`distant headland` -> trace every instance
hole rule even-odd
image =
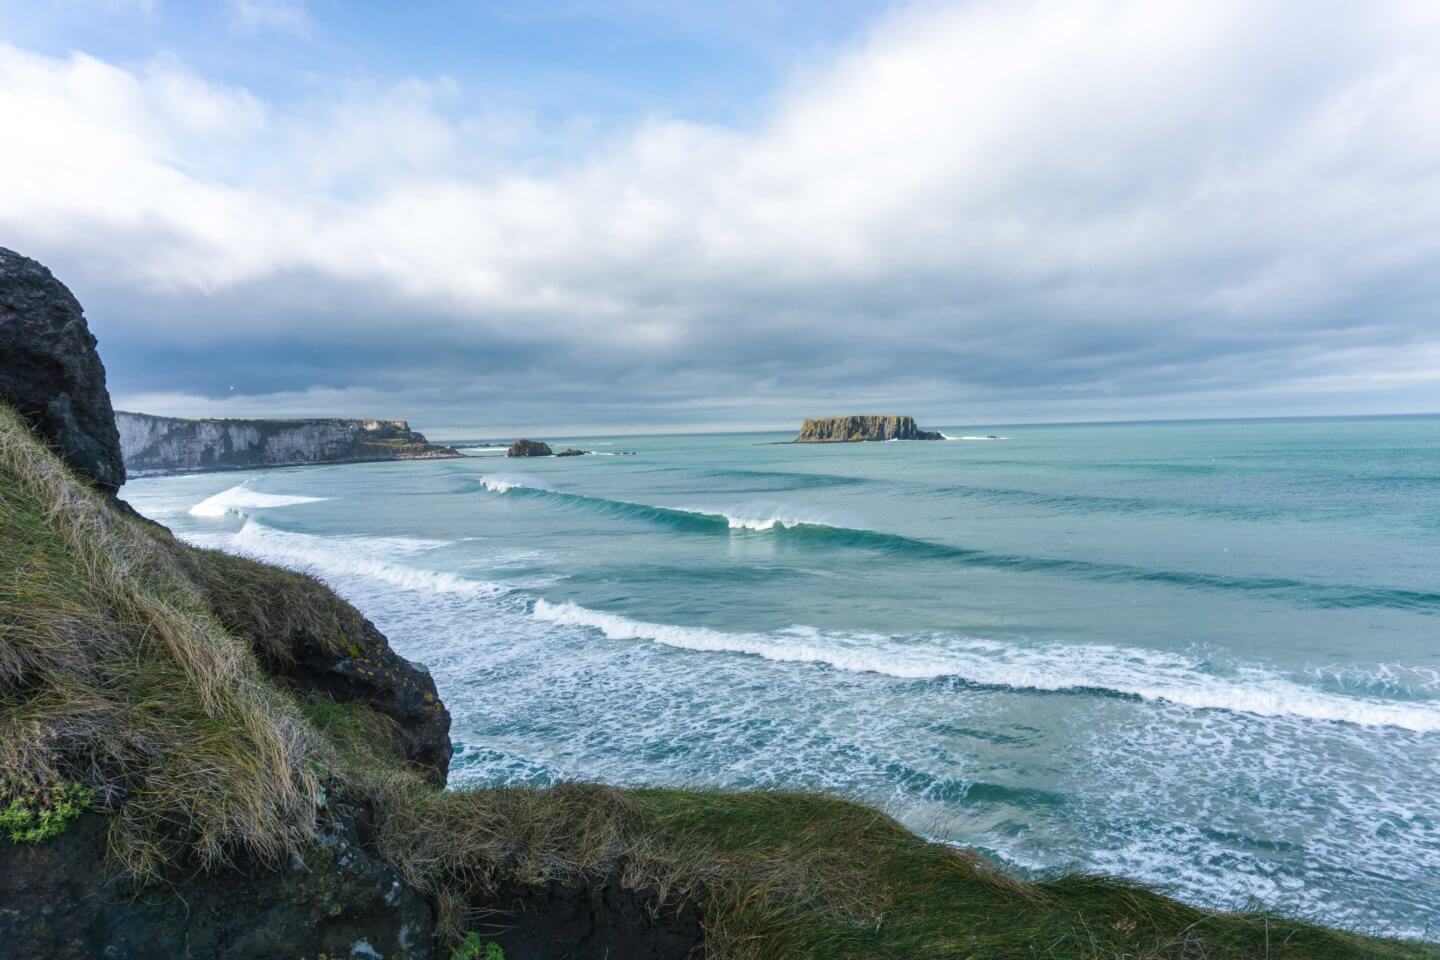
[[[205,471],[327,463],[456,458],[463,456],[452,447],[432,444],[403,420],[347,419],[185,419],[119,411],[114,415],[125,465],[131,476],[158,473]]]
[[[912,416],[849,416],[842,417],[805,418],[794,443],[830,443],[899,440],[943,440],[943,433],[920,430]]]

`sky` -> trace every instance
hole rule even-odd
[[[1440,412],[1440,4],[1430,0],[961,0],[949,1],[446,0],[419,5],[318,0],[0,0],[0,244],[45,262],[85,305],[117,408],[181,416],[367,416],[405,418],[437,438],[793,427],[806,415],[898,412],[936,426],[1039,421]]]

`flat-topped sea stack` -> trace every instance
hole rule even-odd
[[[900,440],[941,440],[944,436],[938,432],[920,430],[912,416],[850,416],[844,417],[806,418],[794,443],[831,443]]]
[[[190,472],[331,463],[407,460],[449,459],[464,456],[452,447],[432,444],[402,420],[349,419],[185,419],[117,411],[115,421],[126,468],[132,476],[150,473]]]

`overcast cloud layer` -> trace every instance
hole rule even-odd
[[[1440,3],[1042,0],[910,6],[880,14],[858,44],[794,67],[746,122],[726,124],[657,113],[554,147],[557,129],[587,129],[583,115],[551,123],[495,106],[485,90],[415,65],[411,76],[329,84],[312,76],[294,97],[222,84],[182,48],[123,62],[0,44],[0,243],[44,261],[77,292],[93,321],[119,407],[183,415],[400,415],[440,435],[792,424],[807,413],[908,412],[931,424],[1136,417],[1435,411],[1440,398]],[[238,3],[235,30],[289,30],[292,42],[322,42],[326,23],[298,4]]]

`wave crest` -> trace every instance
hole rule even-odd
[[[508,591],[504,586],[447,572],[423,569],[396,562],[398,555],[414,555],[446,545],[444,541],[367,537],[327,537],[276,530],[250,518],[234,536],[222,538],[192,537],[192,541],[208,546],[215,545],[252,558],[318,575],[323,579],[359,577],[377,581],[402,589],[430,593],[492,596]]]
[[[609,639],[642,639],[682,649],[746,654],[777,662],[810,663],[855,673],[874,673],[906,680],[953,680],[980,687],[1053,693],[1104,693],[1200,710],[1215,709],[1260,716],[1397,728],[1423,733],[1440,732],[1440,702],[1432,700],[1406,703],[1340,695],[1304,686],[1270,669],[1247,665],[1224,675],[1209,670],[1204,662],[1183,655],[1102,645],[1014,644],[970,637],[941,636],[897,638],[875,634],[831,632],[801,625],[773,633],[733,632],[705,628],[650,623],[589,609],[570,602],[554,603],[537,599],[532,615],[543,622],[598,630]]]
[[[1197,590],[1271,595],[1302,606],[1328,609],[1388,607],[1433,613],[1440,612],[1440,593],[1393,588],[1321,583],[1273,577],[1253,577],[1184,570],[1170,570],[1094,560],[995,553],[892,533],[835,524],[820,520],[774,512],[767,516],[745,516],[701,509],[665,507],[559,491],[486,477],[484,486],[494,492],[521,494],[555,504],[581,507],[619,518],[660,524],[687,531],[719,533],[741,530],[787,534],[816,547],[843,547],[876,551],[900,557],[940,560],[967,566],[1069,576],[1094,581],[1165,585]]]
[[[660,523],[677,528],[713,532],[743,530],[762,532],[780,529],[793,530],[806,527],[839,530],[844,529],[819,520],[781,511],[760,511],[753,515],[701,508],[660,506],[562,491],[533,485],[519,480],[486,477],[481,479],[482,488],[492,493],[527,496],[553,503],[589,508],[615,517]]]
[[[269,494],[253,490],[242,483],[209,497],[190,507],[188,512],[191,516],[210,518],[221,517],[229,513],[239,513],[247,508],[275,508],[324,501],[331,498],[291,495]]]

